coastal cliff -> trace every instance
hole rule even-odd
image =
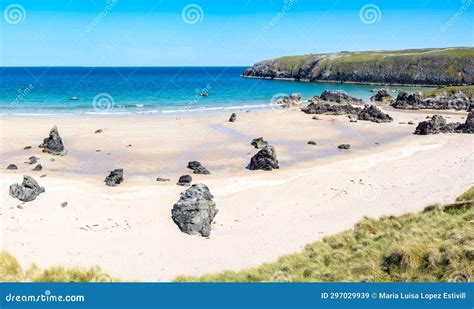
[[[261,61],[246,69],[242,76],[247,77],[275,79],[290,79],[300,81],[319,81],[357,83],[371,83],[413,85],[465,85],[474,83],[474,48],[460,47],[458,48],[418,49],[391,51],[344,52],[323,54],[313,54],[298,56],[289,56],[268,60]]]

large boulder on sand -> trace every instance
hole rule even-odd
[[[58,127],[54,126],[49,133],[49,136],[44,139],[42,144],[38,147],[43,148],[43,152],[46,152],[54,155],[58,155],[62,156],[66,154],[67,152],[65,148],[64,147],[63,141],[59,135]]]
[[[208,237],[211,232],[211,225],[214,218],[218,212],[215,202],[212,200],[213,196],[206,185],[202,184],[195,184],[180,194],[179,202],[175,203],[171,211],[172,218],[182,232],[193,235],[199,234],[204,237]]]
[[[40,187],[36,180],[29,176],[24,175],[22,184],[12,184],[9,189],[9,193],[13,198],[17,198],[21,201],[26,202],[33,201],[37,196],[45,191],[44,187]]]
[[[348,95],[345,91],[339,90],[324,90],[319,97],[320,100],[330,102],[340,103],[359,104],[363,103],[364,102],[360,99],[355,98]]]
[[[359,120],[363,120],[375,122],[379,123],[384,122],[389,122],[393,121],[393,118],[387,114],[384,113],[378,108],[374,105],[366,105],[364,108],[357,113],[357,119]]]
[[[459,126],[459,123],[453,123],[447,124],[445,118],[439,115],[433,115],[429,120],[423,121],[419,123],[415,130],[415,134],[419,135],[423,135],[443,133],[450,133],[454,132],[455,128]]]
[[[269,171],[280,168],[278,163],[276,151],[272,145],[266,145],[256,154],[251,158],[249,166],[249,170],[260,170],[258,169]]]
[[[48,137],[44,139],[43,143],[38,147],[43,148],[43,152],[49,153],[55,155],[64,155],[68,152],[65,149],[63,142],[59,134],[58,129],[55,125],[50,131],[50,133]]]
[[[370,99],[373,102],[389,103],[393,101],[393,99],[387,89],[377,89],[376,92]]]

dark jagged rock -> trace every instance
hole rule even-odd
[[[425,135],[443,133],[455,133],[462,132],[461,128],[463,125],[459,123],[451,123],[447,124],[446,120],[442,116],[438,115],[434,115],[428,120],[420,122],[416,128],[414,134],[421,135]]]
[[[45,138],[43,142],[43,143],[38,147],[43,148],[43,152],[49,153],[55,155],[65,155],[67,152],[64,147],[63,142],[59,134],[58,129],[55,125],[51,130],[49,136],[50,137]]]
[[[7,167],[8,170],[16,170],[19,168],[14,164],[9,164]]]
[[[194,174],[210,174],[209,170],[205,167],[198,161],[191,161],[189,162],[187,167],[192,170]]]
[[[357,119],[360,120],[370,121],[379,123],[386,122],[392,122],[393,118],[387,114],[384,113],[378,108],[374,105],[366,105],[364,108],[357,113]]]
[[[33,169],[33,171],[41,171],[43,168],[41,164],[37,164]]]
[[[374,102],[389,103],[393,101],[393,99],[388,90],[386,89],[377,89],[375,94],[369,99]]]
[[[167,178],[158,177],[157,176],[156,181],[161,182],[167,182],[171,180]]]
[[[279,163],[277,157],[276,151],[273,146],[269,145],[264,147],[250,159],[249,170],[260,170],[258,169],[269,171],[279,168]]]
[[[342,144],[338,145],[338,148],[341,149],[347,150],[351,148],[351,145],[349,144]]]
[[[298,106],[302,104],[302,98],[300,93],[293,93],[289,96],[285,96],[281,99],[276,102],[278,104],[282,106],[283,107],[288,108],[294,106]]]
[[[177,185],[184,186],[188,186],[190,185],[192,181],[192,177],[189,175],[181,175],[177,183]]]
[[[352,105],[345,103],[337,103],[325,102],[321,101],[319,102],[315,102],[311,103],[306,107],[301,110],[307,114],[320,114],[339,115],[352,114],[356,114],[360,109],[352,106]]]
[[[252,144],[255,148],[260,149],[268,145],[268,142],[266,141],[261,137],[257,138],[256,138],[251,141],[251,146]]]
[[[421,93],[417,92],[407,92],[402,91],[398,95],[395,101],[390,105],[393,107],[399,109],[410,109],[414,110],[423,109],[448,110],[448,109],[461,110],[468,110],[472,104],[471,100],[467,95],[460,91],[453,93],[448,93],[437,95],[433,97],[422,97]]]
[[[212,221],[218,212],[215,202],[212,200],[213,196],[206,185],[202,184],[195,184],[181,193],[179,201],[173,205],[171,212],[172,219],[177,225],[182,232],[192,235],[200,235],[204,237],[210,237]]]
[[[320,100],[329,102],[342,103],[357,104],[361,104],[364,102],[360,99],[359,99],[349,96],[345,91],[339,90],[324,90],[319,97]]]
[[[21,201],[26,202],[33,201],[37,196],[45,191],[44,187],[40,187],[38,183],[32,177],[24,175],[22,184],[12,184],[9,189],[9,193],[13,198],[17,198]]]
[[[124,178],[123,175],[123,169],[114,169],[114,170],[110,172],[108,176],[105,178],[104,182],[109,186],[115,186],[123,182]]]
[[[236,113],[232,113],[229,119],[229,122],[235,122],[237,118],[237,117]]]

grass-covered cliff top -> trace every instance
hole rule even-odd
[[[438,95],[450,95],[461,92],[463,93],[467,96],[472,99],[474,99],[474,85],[470,85],[468,86],[456,86],[444,87],[437,89],[425,92],[423,92],[423,96],[426,97],[434,97]]]
[[[180,276],[176,281],[195,281],[206,282],[210,281],[225,282],[293,281],[297,282],[318,281],[464,281],[474,274],[474,186],[450,205],[434,205],[427,207],[422,213],[383,217],[378,220],[366,218],[361,221],[351,230],[327,237],[315,243],[307,245],[303,252],[283,256],[274,262],[237,272],[229,271],[197,277]]]

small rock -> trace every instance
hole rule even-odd
[[[190,161],[187,166],[189,169],[193,170],[193,173],[196,174],[210,174],[209,170],[202,165],[199,161]]]
[[[323,120],[321,118],[317,116],[313,116],[312,119],[315,120]]]
[[[39,177],[42,178],[47,177],[47,174],[43,174]]]
[[[260,137],[258,138],[256,138],[251,141],[251,146],[252,144],[255,148],[260,149],[268,145],[268,142],[262,139],[264,138]]]
[[[167,182],[171,180],[167,178],[158,177],[157,176],[156,181],[161,182]]]
[[[349,144],[342,144],[338,145],[339,150],[340,149],[344,149],[347,150],[351,148],[351,145]]]
[[[310,141],[309,140],[307,144],[312,145],[317,145],[317,143],[315,141],[311,140]]]
[[[68,204],[68,202],[64,202],[60,204],[62,208],[63,206],[63,208],[66,207]]]
[[[97,131],[96,129],[94,133],[99,134],[97,133],[102,133],[103,131],[103,129],[97,129]]]
[[[50,161],[54,162],[55,160],[55,158],[50,158]]]
[[[39,159],[39,158],[35,156],[32,156],[28,158],[29,160],[29,162],[24,162],[29,164],[31,165],[37,163],[37,162]]]
[[[108,176],[105,178],[104,182],[109,186],[115,186],[123,182],[124,178],[123,177],[123,169],[114,169],[114,170],[110,172]]]
[[[407,124],[410,125],[414,125],[414,122],[412,121],[408,121]]]
[[[41,171],[42,169],[42,165],[41,164],[37,164],[33,169],[33,171]]]
[[[55,155],[65,155],[67,152],[64,147],[63,142],[59,134],[58,129],[55,125],[50,131],[50,133],[48,137],[44,139],[43,143],[38,147],[43,148],[43,152],[49,153]]]
[[[32,148],[32,146],[28,145],[30,146],[26,146],[25,145],[24,150],[28,150]]]
[[[99,152],[102,150],[98,149],[94,151]]]
[[[192,181],[192,177],[189,175],[181,175],[177,183],[177,185],[184,186],[188,186],[190,185]]]
[[[9,164],[7,167],[8,170],[17,170],[18,169],[16,165],[14,164]]]
[[[133,147],[131,146],[133,145],[129,144],[125,147]]]
[[[232,113],[229,119],[229,122],[235,122],[236,120],[237,115],[234,113]]]
[[[276,151],[273,146],[269,145],[264,146],[259,152],[252,157],[250,161],[249,168],[251,170],[257,170],[262,169],[260,170],[270,171],[274,169],[279,169],[279,163],[277,159]]]
[[[19,209],[23,209],[25,208],[21,205],[20,205],[15,206]]]

